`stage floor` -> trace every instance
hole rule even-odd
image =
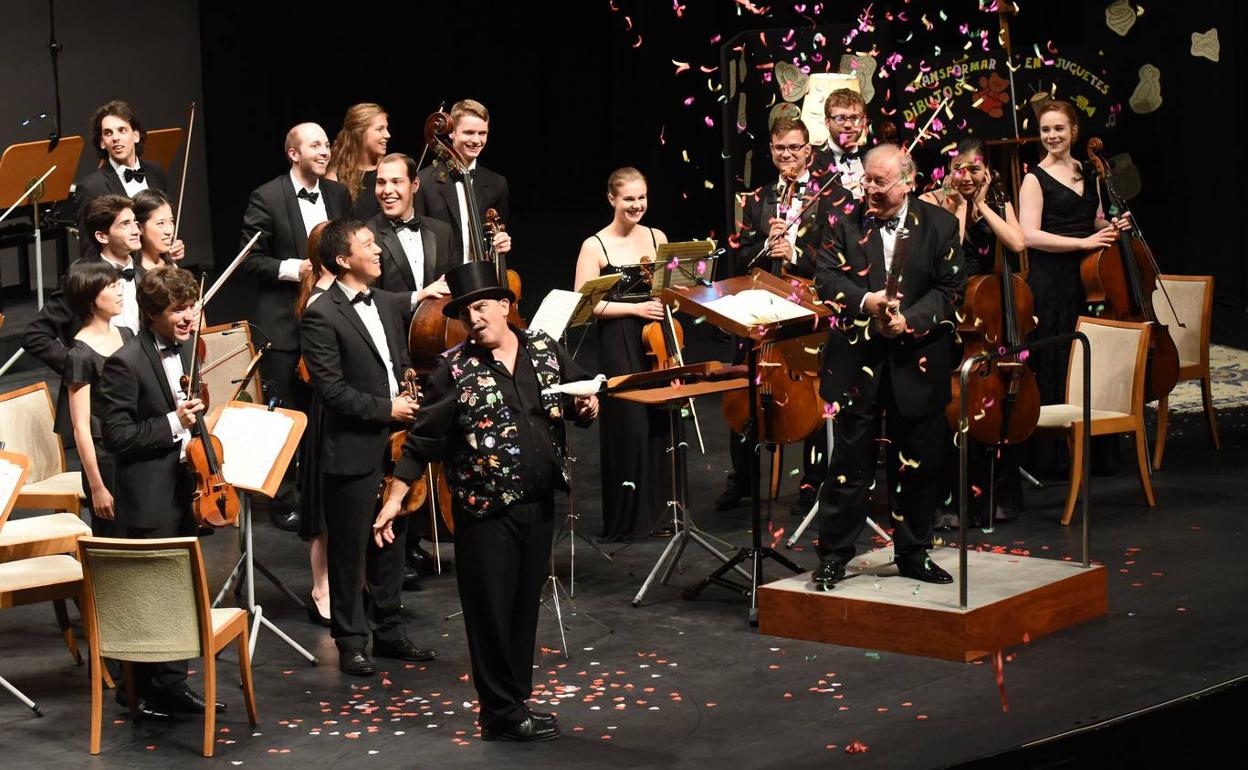
[[[567,663],[552,616],[543,612],[536,680],[544,686],[538,700],[556,705],[565,734],[560,741],[532,746],[486,743],[474,737],[473,700],[462,621],[443,617],[459,609],[453,574],[427,579],[423,591],[406,594],[412,639],[439,652],[436,663],[416,665],[380,663],[384,673],[368,680],[341,675],[327,630],[308,624],[304,613],[262,579],[258,591],[267,616],[322,658],[313,668],[266,630],[260,634],[254,664],[261,723],[247,727],[232,652],[221,658],[219,695],[230,707],[218,720],[217,764],[284,767],[568,767],[590,763],[602,768],[738,766],[789,768],[843,764],[858,767],[942,767],[974,761],[1017,767],[1041,765],[1034,752],[1002,758],[999,753],[1204,691],[1248,673],[1248,572],[1244,565],[1244,467],[1248,466],[1248,409],[1221,413],[1223,452],[1210,450],[1197,414],[1175,417],[1164,470],[1153,477],[1159,506],[1147,509],[1127,463],[1116,477],[1094,479],[1093,557],[1107,568],[1109,615],[1002,652],[999,672],[992,657],[971,664],[765,636],[746,625],[747,602],[714,586],[690,603],[679,592],[714,568],[714,558],[692,547],[670,585],[654,587],[638,609],[629,603],[666,541],[653,540],[628,546],[611,563],[577,539],[575,608],[611,626],[610,634],[575,613],[569,617]],[[198,762],[201,721],[133,727],[108,699],[101,757],[88,758],[89,681],[60,642],[51,606],[36,606],[0,612],[0,674],[38,701],[47,716],[41,719],[0,690],[0,750],[5,766],[166,767]],[[1021,520],[970,535],[976,548],[1059,560],[1079,559],[1079,528],[1056,524],[1065,489],[1061,483],[1030,493]],[[714,514],[710,503],[722,488],[728,450],[713,398],[702,409],[708,455],[690,458],[692,494],[699,525],[736,546],[749,541],[748,508]],[[1217,732],[1219,717],[1181,720],[1183,711],[1168,709],[1156,729],[1137,733],[1127,744],[1115,733],[1086,751],[1111,751],[1116,759],[1210,752],[1234,733]],[[261,515],[257,533],[259,557],[300,595],[308,589],[306,548],[295,536],[272,529]],[[575,430],[577,496],[584,531],[595,534],[598,524],[597,435]],[[203,541],[214,591],[233,565],[237,546],[231,533],[221,532]],[[786,474],[783,497],[773,505],[774,537],[798,524],[787,512],[797,482]],[[791,556],[809,570],[817,563],[808,535]],[[558,572],[567,584],[569,555],[566,541],[559,549]],[[1087,758],[1067,741],[1058,756]],[[769,562],[767,579],[785,577]]]

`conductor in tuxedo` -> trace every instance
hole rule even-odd
[[[933,583],[952,583],[951,576],[927,557],[940,488],[937,474],[949,435],[943,410],[951,398],[950,378],[954,316],[965,287],[958,221],[948,212],[910,196],[916,174],[912,160],[899,146],[881,144],[868,153],[864,162],[865,205],[856,216],[842,216],[830,229],[828,243],[818,252],[816,284],[821,299],[841,309],[836,324],[828,335],[821,375],[821,396],[834,409],[831,465],[819,499],[819,566],[812,576],[817,588],[827,589],[843,577],[868,514],[867,497],[874,483],[881,415],[887,414],[887,438],[899,456],[897,507],[892,513],[895,561],[901,576]]]
[[[149,271],[137,288],[143,326],[138,334],[106,360],[93,397],[100,399],[103,444],[115,461],[114,509],[116,522],[130,539],[193,536],[197,531],[190,507],[195,486],[186,466],[186,449],[196,417],[205,407],[200,399],[186,397],[179,379],[191,370],[193,352],[187,342],[200,319],[195,308],[199,288],[191,272],[172,267]],[[169,712],[204,713],[204,698],[186,685],[187,664],[183,662],[135,665],[135,685],[142,715],[150,719],[167,718]],[[225,705],[218,703],[215,710],[222,712]],[[118,702],[126,702],[119,692]]]
[[[478,160],[489,138],[489,112],[483,104],[469,98],[453,104],[450,114],[455,124],[451,137],[453,147],[467,161],[479,211],[482,217],[490,207],[496,210],[504,223],[510,222],[509,191],[505,177],[479,164]],[[438,160],[419,172],[419,188],[414,195],[414,213],[450,223],[453,232],[451,242],[451,264],[458,265],[467,260],[472,252],[468,239],[475,238],[484,245],[484,232],[471,233],[464,182],[457,175]],[[511,237],[506,231],[494,235],[492,245],[498,254],[507,255],[512,246]]]
[[[246,244],[258,230],[263,233],[239,269],[254,282],[255,295],[249,319],[272,346],[260,362],[261,375],[269,391],[289,408],[304,409],[304,392],[297,374],[300,351],[300,326],[295,314],[301,278],[312,270],[307,255],[308,234],[319,223],[347,215],[352,206],[345,186],[324,178],[330,155],[330,143],[323,129],[315,123],[301,123],[291,128],[284,141],[289,170],[254,190],[244,213],[240,247]],[[269,512],[274,525],[291,532],[298,529],[298,500],[295,482],[295,466],[292,462]]]
[[[419,186],[417,163],[409,156],[398,152],[383,157],[378,164],[375,195],[382,211],[370,219],[367,224],[381,250],[381,274],[376,286],[387,291],[410,295],[409,306],[404,315],[405,322],[409,322],[420,302],[430,298],[442,298],[448,291],[444,276],[451,265],[451,231],[448,223],[429,217],[421,217],[414,212],[413,197]]]
[[[370,537],[383,475],[388,459],[388,439],[395,424],[410,423],[416,414],[416,401],[400,393],[399,383],[408,364],[403,316],[409,296],[369,288],[380,274],[380,251],[369,228],[356,219],[332,220],[322,232],[317,251],[325,268],[337,277],[320,299],[306,308],[301,324],[305,362],[321,404],[323,421],[319,463],[323,477],[331,614],[331,632],[338,648],[340,670],[355,676],[371,676],[376,670],[365,649],[371,634],[374,656],[410,661],[433,660],[435,652],[418,648],[406,635],[401,619],[401,589],[404,559],[403,542],[378,544]],[[405,518],[395,526],[399,536],[407,530]],[[362,592],[367,585],[367,607]]]
[[[91,118],[92,143],[99,157],[104,163],[76,184],[77,218],[79,226],[79,243],[81,256],[98,251],[100,246],[86,225],[87,208],[91,201],[101,196],[110,194],[131,198],[146,188],[167,191],[168,187],[164,169],[156,162],[141,159],[143,149],[144,131],[138,116],[129,104],[120,100],[112,100],[98,108]]]
[[[779,176],[751,193],[744,200],[735,274],[745,275],[758,266],[778,276],[785,274],[813,280],[816,270],[816,253],[823,244],[829,225],[855,204],[850,194],[833,179],[813,176],[810,168],[811,150],[809,130],[801,119],[781,116],[775,120],[770,131],[770,155]],[[815,494],[826,473],[826,435],[821,428],[803,443],[803,468],[798,499],[791,510],[794,515],[806,515],[815,501]],[[749,486],[749,464],[756,461],[753,448],[737,433],[730,435],[730,454],[733,469],[725,489],[716,502],[716,509],[723,510],[734,508],[754,492]],[[739,346],[733,355],[736,362],[744,361],[745,351]]]

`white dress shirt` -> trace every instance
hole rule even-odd
[[[164,350],[171,344],[157,336],[156,348],[171,391],[174,395],[175,404],[179,405],[187,399],[187,394],[182,390],[181,381],[184,371],[180,354]],[[190,430],[182,426],[176,411],[172,411],[167,414],[173,441],[180,444],[179,460],[185,462],[187,446],[191,437]]]
[[[856,200],[862,200],[865,194],[862,184],[862,180],[865,173],[861,157],[847,158],[843,149],[833,141],[829,140],[829,146],[833,155],[835,168],[841,172],[840,184],[848,190]]]
[[[129,329],[137,335],[140,327],[140,313],[137,302],[137,293],[136,289],[138,277],[137,273],[131,280],[122,279],[123,297],[122,313],[109,320],[111,325],[118,328],[124,327]],[[133,257],[124,262],[118,262],[101,254],[101,258],[119,270],[130,268],[135,269],[135,261]]]
[[[414,278],[417,291],[422,290],[424,283],[424,276],[425,256],[421,234],[410,227],[396,228],[396,234],[401,244]]]
[[[461,238],[463,245],[463,254],[464,262],[471,261],[471,254],[470,241],[468,207],[464,184],[461,179],[455,182],[460,215],[461,233]],[[468,166],[469,172],[476,169],[476,159],[472,159]]]
[[[317,199],[315,203],[303,198],[297,198],[300,213],[305,229],[305,235],[310,235],[311,231],[319,224],[329,219],[327,212],[324,195],[319,188],[319,178],[311,188],[307,188],[298,180],[292,168],[290,176],[296,194],[303,189],[307,189],[309,193],[317,193]],[[299,270],[302,260],[295,258],[286,258],[279,264],[279,279],[296,282],[300,280]]]
[[[109,162],[120,180],[127,196],[132,198],[138,193],[149,188],[145,177],[143,181],[135,179],[126,183],[124,172],[128,168],[132,171],[138,171],[142,168],[136,157],[136,165],[132,167],[127,167],[119,164],[110,157]]]
[[[367,329],[377,351],[380,355],[385,366],[389,385],[389,395],[391,399],[397,397],[399,390],[399,385],[395,376],[393,363],[385,331],[374,299],[372,303],[352,303],[353,308]],[[354,299],[358,292],[337,281],[338,287],[346,296],[349,301]]]
[[[906,217],[908,210],[908,197],[903,201],[902,206],[896,215],[899,220],[897,227],[891,232],[883,226],[879,227],[879,233],[883,249],[885,271],[886,275],[891,267],[898,234],[906,227]]]
[[[797,180],[798,184],[792,199],[787,201],[783,200],[783,195],[790,181],[781,175],[778,185],[779,192],[778,196],[776,216],[785,220],[788,227],[786,231],[786,238],[792,247],[789,259],[789,263],[796,263],[798,258],[797,240],[802,209],[805,202],[803,198],[805,187],[810,181],[810,173],[808,169]]]

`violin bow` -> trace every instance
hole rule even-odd
[[[218,278],[205,294],[201,298],[200,308],[201,312],[206,305],[247,256],[260,236],[262,232],[258,230],[252,237],[222,274]]]
[[[181,220],[181,215],[190,154],[196,108],[196,102],[192,100],[189,110],[187,134],[187,140],[185,144],[183,162],[176,207],[173,240],[176,241]]]

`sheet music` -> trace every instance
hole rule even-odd
[[[224,458],[222,472],[228,483],[251,489],[259,489],[263,487],[285,444],[294,423],[292,419],[281,413],[252,408],[225,407],[211,432],[222,442]]]
[[[740,324],[747,325],[770,323],[804,317],[813,316],[813,312],[797,304],[766,290],[760,289],[747,289],[732,295],[727,295],[707,303],[706,307]]]
[[[17,493],[23,470],[21,466],[6,459],[0,458],[0,515],[2,515],[7,507],[8,503]]]
[[[529,322],[529,329],[545,332],[555,339],[559,339],[562,335],[576,309],[584,297],[582,293],[558,289],[554,289],[547,294],[537,311]]]

